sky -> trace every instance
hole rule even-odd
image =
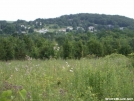
[[[45,18],[43,19],[49,18],[53,18],[58,17],[62,15],[76,14],[81,13],[94,13],[101,14],[116,15],[120,15],[128,17],[134,19],[134,9],[133,11],[134,5],[134,0],[0,0],[0,20],[15,21],[19,19],[29,21],[34,20],[38,18]]]

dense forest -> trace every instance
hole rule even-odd
[[[93,56],[96,57],[102,57],[109,54],[116,53],[127,55],[133,52],[134,52],[134,19],[131,19],[123,16],[115,15],[107,15],[101,14],[103,15],[95,14],[77,14],[73,15],[65,15],[57,18],[45,19],[37,19],[33,21],[29,21],[29,22],[22,20],[18,20],[14,22],[2,21],[0,21],[0,60],[24,59],[25,59],[26,55],[36,59],[45,59],[56,58],[69,59],[79,59],[83,57],[85,57],[89,58]],[[62,31],[64,27],[65,31]],[[43,30],[45,32],[40,32]]]
[[[98,27],[102,27],[106,28],[107,25],[112,25],[114,27],[124,27],[133,28],[134,26],[134,20],[123,16],[115,15],[109,15],[101,14],[103,15],[97,14],[90,14],[86,13],[88,14],[83,14],[69,15],[65,15],[58,18],[52,19],[42,20],[44,19],[37,19],[34,21],[44,21],[44,23],[51,24],[49,23],[53,24],[54,23],[61,26],[73,26],[73,28],[78,27],[76,26],[80,26],[86,29],[86,28],[90,26],[94,26],[97,25]]]

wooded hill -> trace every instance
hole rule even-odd
[[[68,26],[72,28],[73,30],[77,30],[81,28],[83,31],[87,31],[92,28],[89,27],[95,28],[93,29],[95,30],[110,29],[117,28],[123,30],[125,28],[132,30],[134,30],[134,19],[128,18],[123,16],[115,15],[96,14],[95,14],[82,13],[78,14],[64,15],[63,16],[55,18],[43,19],[39,18],[33,21],[30,21],[28,22],[24,20],[18,20],[14,22],[0,21],[0,33],[3,34],[21,33],[32,33],[36,30],[34,29],[42,29],[44,28],[50,31],[50,32],[55,31],[59,31],[61,27],[62,28],[66,28],[64,29],[66,32],[66,29]]]
[[[80,13],[81,14],[76,14],[72,15],[72,14],[70,15],[66,15],[52,19],[37,19],[33,22],[38,21],[40,21],[45,23],[46,24],[56,24],[60,26],[72,26],[74,27],[79,26],[84,27],[88,27],[92,25],[112,25],[118,27],[134,27],[134,19],[128,18],[124,16],[114,15],[97,14],[96,14]]]

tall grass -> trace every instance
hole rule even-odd
[[[111,55],[106,57],[97,59],[92,59],[70,60],[44,60],[46,61],[41,60],[19,61],[0,62],[0,93],[1,99],[0,101],[2,101],[3,92],[9,91],[9,90],[13,92],[7,97],[8,101],[105,101],[105,98],[134,98],[134,69],[132,65],[130,60],[124,56],[120,55]],[[26,96],[25,93],[21,93],[22,91],[26,92]]]

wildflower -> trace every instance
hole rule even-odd
[[[73,70],[73,68],[70,69]]]
[[[31,60],[33,59],[29,56],[27,55],[26,55],[25,59],[30,61]]]
[[[66,67],[62,66],[63,69],[66,69],[64,68]]]
[[[16,71],[18,71],[18,68],[15,68]]]
[[[68,68],[69,67],[71,66],[67,63],[69,62],[66,62]]]
[[[70,69],[69,71],[72,72],[74,71]]]
[[[36,67],[37,67],[41,64],[37,64]]]
[[[68,71],[73,72],[73,68],[72,68]]]
[[[14,75],[10,75],[10,79],[9,77],[10,80],[13,76]]]

